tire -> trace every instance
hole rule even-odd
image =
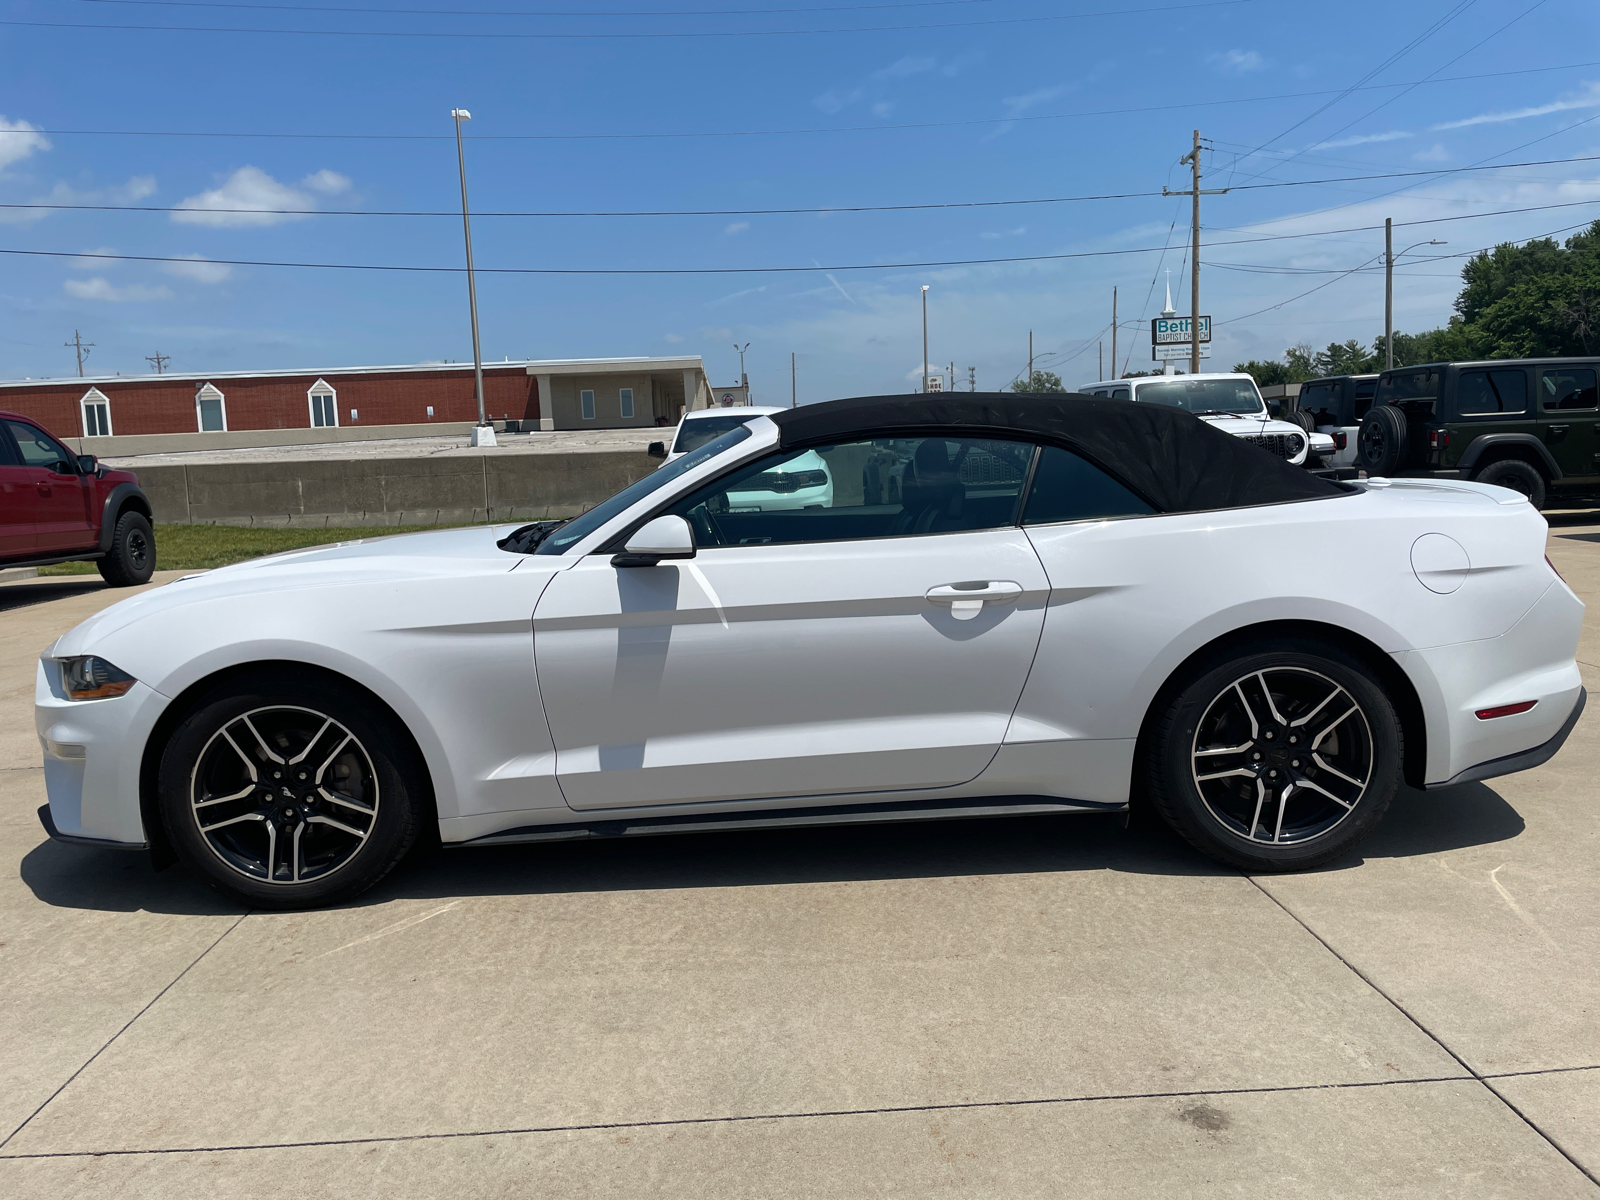
[[[138,586],[147,583],[155,571],[156,551],[152,528],[148,520],[135,510],[123,513],[118,519],[113,532],[110,549],[96,564],[106,583],[114,587]]]
[[[179,859],[217,891],[243,906],[258,909],[300,909],[340,903],[365,891],[390,872],[416,840],[433,811],[426,770],[410,738],[393,716],[352,686],[316,674],[284,671],[238,680],[200,698],[169,739],[160,761],[158,783],[161,818]]]
[[[1547,495],[1547,484],[1543,475],[1536,467],[1522,459],[1502,459],[1491,463],[1480,470],[1472,477],[1475,481],[1507,488],[1523,495],[1529,499],[1535,509],[1543,509]]]
[[[1286,415],[1283,419],[1289,423],[1297,425],[1308,434],[1316,431],[1316,421],[1311,413],[1299,409]]]
[[[1375,405],[1362,420],[1357,433],[1358,462],[1370,475],[1389,476],[1404,463],[1408,444],[1408,428],[1404,412],[1390,405]]]
[[[1338,648],[1305,639],[1281,638],[1201,664],[1165,692],[1145,746],[1144,779],[1155,807],[1176,832],[1209,857],[1250,872],[1298,871],[1322,865],[1349,852],[1380,822],[1402,777],[1403,737],[1396,711],[1380,684],[1360,660]]]

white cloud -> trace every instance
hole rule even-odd
[[[70,267],[77,270],[94,270],[101,271],[115,267],[119,264],[114,258],[94,257],[95,256],[109,256],[117,253],[111,248],[102,246],[85,251],[83,257],[75,257],[69,261]]]
[[[1309,151],[1343,148],[1366,144],[1387,142],[1409,138],[1415,136],[1408,131],[1394,130],[1377,134],[1359,135],[1318,143],[1308,147]]]
[[[285,212],[272,210],[313,210],[317,200],[309,192],[314,191],[330,195],[345,191],[351,186],[351,181],[338,173],[324,169],[305,177],[298,188],[281,182],[255,166],[245,166],[238,169],[218,187],[184,199],[177,207],[212,211],[182,211],[171,214],[173,222],[221,227],[261,227],[304,218],[304,212]]]
[[[701,329],[701,336],[708,339],[717,340],[730,340],[733,336],[732,330],[728,328],[708,326]]]
[[[1449,153],[1442,144],[1437,143],[1430,148],[1417,152],[1412,156],[1416,161],[1427,162],[1441,162],[1449,160]]]
[[[114,286],[101,276],[86,280],[71,279],[64,281],[63,288],[70,296],[83,300],[114,302],[143,302],[170,298],[171,292],[163,286],[153,288],[142,285],[131,285],[120,288]]]
[[[164,263],[161,269],[168,274],[206,284],[213,284],[221,282],[232,275],[232,267],[227,264],[213,262],[198,254],[181,255],[184,261]]]
[[[672,344],[678,344],[684,342],[685,338],[681,335],[673,333],[664,334],[663,340]]]
[[[885,118],[889,116],[895,106],[895,102],[891,101],[879,101],[872,106],[872,112],[875,117],[881,118]]]
[[[903,78],[933,70],[938,65],[936,59],[931,57],[907,55],[886,67],[874,72],[872,78],[880,80],[895,78]]]
[[[1037,89],[1026,94],[1004,98],[1003,103],[1012,110],[1010,116],[1016,116],[1030,108],[1056,98],[1072,89],[1077,85],[1067,84],[1060,84]]]
[[[1258,70],[1264,65],[1262,57],[1257,51],[1250,50],[1231,49],[1225,52],[1209,55],[1207,61],[1221,71],[1240,74]]]
[[[834,114],[860,99],[865,94],[861,88],[846,88],[834,87],[814,98],[813,105],[826,113]]]
[[[30,123],[24,120],[10,121],[0,115],[0,170],[31,155],[36,151],[51,150],[51,143]]]
[[[1019,226],[1014,229],[1003,231],[985,231],[980,234],[981,238],[987,240],[996,240],[1007,237],[1021,236],[1027,231],[1025,226]]]
[[[1557,112],[1600,106],[1600,81],[1587,81],[1581,94],[1560,99],[1547,104],[1500,112],[1483,114],[1459,120],[1432,125],[1429,131],[1443,131],[1485,124],[1510,122]]]
[[[749,221],[739,221],[730,223],[725,227],[724,232],[727,235],[735,235],[746,231],[751,227]]]

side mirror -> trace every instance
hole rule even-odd
[[[613,556],[611,564],[618,567],[653,566],[664,559],[691,559],[697,554],[691,527],[682,516],[666,515],[651,520],[634,532],[625,545],[624,552]]]
[[[647,455],[652,458],[663,459],[667,458],[667,452],[665,443],[657,441],[649,444],[647,450]]]
[[[99,469],[96,456],[86,454],[77,456],[77,467],[80,474],[87,476],[97,475]]]

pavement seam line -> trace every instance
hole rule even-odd
[[[13,1130],[0,1143],[1,1150],[67,1088],[124,1033],[174,987],[249,915],[249,910],[242,914],[121,1027]],[[1,1157],[19,1157],[13,1155]]]
[[[1285,903],[1262,885],[1254,876],[1243,874],[1245,879],[1300,926],[1350,971],[1442,1050],[1475,1080],[1592,1183],[1600,1188],[1600,1177],[1583,1165],[1552,1136],[1541,1128],[1523,1111],[1490,1082],[1491,1078],[1505,1078],[1481,1073],[1470,1065],[1417,1017],[1335,948]]]
[[[317,1140],[311,1141],[136,1149],[65,1151],[0,1154],[0,1161],[11,1160],[234,1152],[505,1136],[788,1120],[1095,1103],[1124,1100],[1169,1099],[1344,1090],[1476,1081],[1469,1075],[1245,1088],[1219,1088],[1160,1092],[1111,1094],[878,1107],[859,1109],[805,1111],[538,1126]]]

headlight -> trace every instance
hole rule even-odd
[[[119,697],[128,692],[137,680],[102,658],[91,656],[79,656],[58,660],[61,666],[63,687],[69,699],[77,701]]]

